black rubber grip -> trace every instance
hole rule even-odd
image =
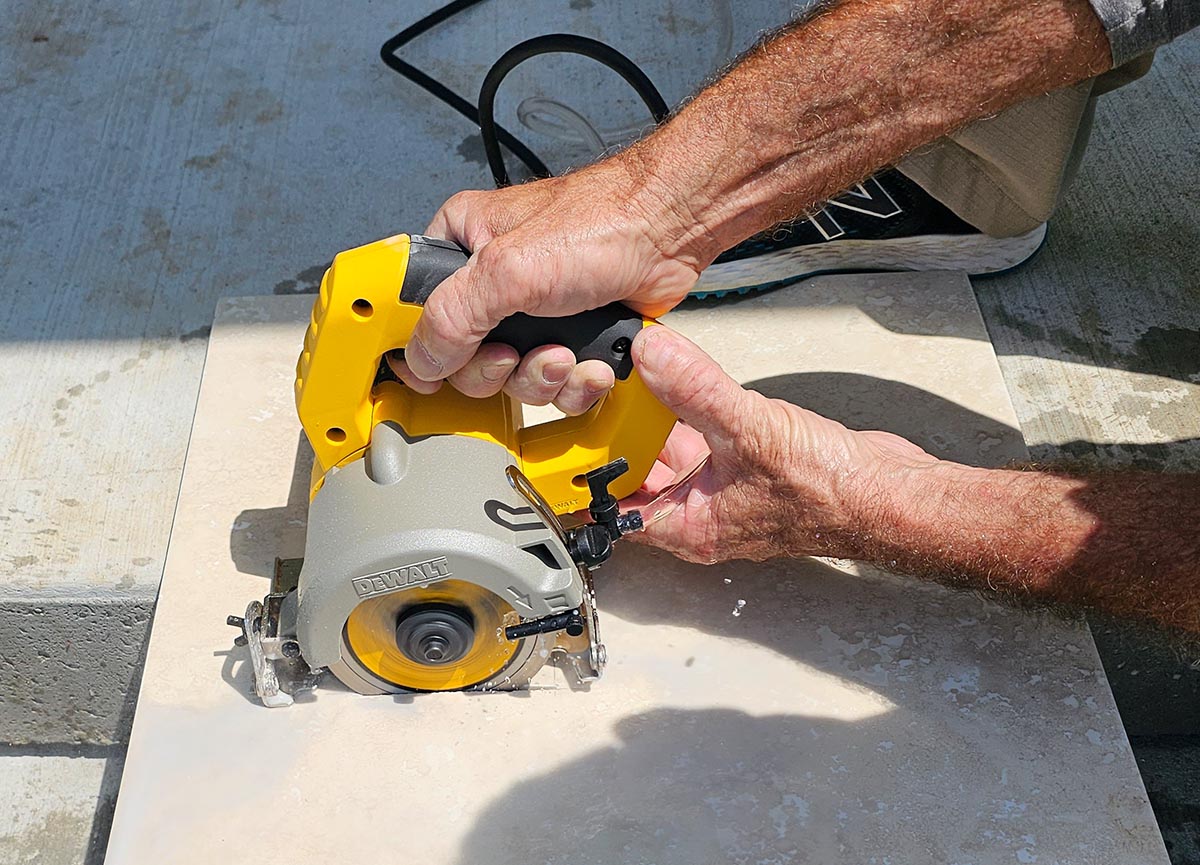
[[[632,371],[631,342],[644,325],[642,316],[620,303],[613,303],[604,307],[561,318],[531,316],[521,312],[504,319],[482,342],[509,344],[522,355],[541,345],[562,345],[572,350],[578,360],[600,360],[608,364],[618,379],[625,380]],[[448,241],[412,235],[408,263],[400,294],[403,302],[423,305],[436,286],[467,262],[469,255],[462,247]]]
[[[412,234],[410,238],[410,248],[407,266],[399,297],[403,302],[424,305],[430,295],[438,285],[466,263],[470,253],[459,245],[449,241]]]

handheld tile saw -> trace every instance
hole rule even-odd
[[[291,705],[294,694],[313,688],[326,670],[359,694],[526,688],[545,664],[561,670],[570,686],[583,686],[600,676],[605,663],[591,573],[609,557],[616,539],[642,526],[639,512],[620,513],[617,501],[641,486],[676,419],[643,385],[630,357],[632,338],[651,321],[617,303],[559,320],[517,314],[503,321],[484,341],[507,343],[523,354],[539,344],[564,344],[582,359],[608,362],[617,379],[613,390],[586,414],[523,427],[520,407],[503,393],[487,399],[468,398],[447,385],[427,396],[405,387],[392,374],[385,355],[404,348],[433,288],[467,261],[467,253],[455,244],[419,236],[400,235],[340,253],[324,276],[297,366],[295,393],[298,415],[314,453],[305,554],[299,569],[278,562],[270,593],[228,621],[242,631],[235,642],[248,648],[258,697],[268,706]],[[571,517],[586,507],[590,521]]]

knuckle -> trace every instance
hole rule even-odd
[[[553,401],[553,405],[566,415],[572,417],[578,416],[584,413],[585,409],[580,406],[580,401],[577,395],[566,392],[560,392]]]
[[[461,190],[450,196],[443,205],[441,210],[449,213],[461,211],[470,211],[475,203],[479,191],[473,190]]]
[[[500,383],[489,382],[481,377],[476,369],[471,371],[457,373],[449,378],[450,383],[458,390],[465,395],[476,398],[483,398],[493,394],[499,390]]]
[[[487,244],[477,253],[478,263],[478,270],[492,278],[501,278],[510,273],[520,255],[519,251],[501,239]]]
[[[530,386],[528,382],[516,381],[514,375],[514,380],[510,380],[509,384],[505,386],[505,391],[515,399],[524,404],[534,406],[543,406],[548,404],[552,401],[554,394],[549,394],[535,386]]]

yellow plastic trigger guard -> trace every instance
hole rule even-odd
[[[340,253],[323,278],[296,371],[295,392],[298,415],[315,454],[312,494],[328,469],[361,457],[375,425],[388,421],[396,422],[408,436],[464,435],[490,441],[506,448],[519,468],[559,515],[588,506],[588,492],[582,475],[621,456],[629,462],[629,471],[610,485],[611,492],[620,498],[638,490],[652,467],[676,419],[647,389],[635,369],[587,413],[522,428],[520,408],[505,393],[482,399],[468,398],[446,384],[434,394],[422,395],[394,381],[376,381],[384,353],[407,345],[423,307],[399,300],[409,257],[409,236],[399,235]],[[643,327],[656,322],[644,318]]]

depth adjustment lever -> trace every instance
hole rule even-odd
[[[592,497],[588,510],[593,522],[567,530],[565,534],[568,552],[576,563],[590,569],[599,568],[612,554],[614,542],[626,534],[643,529],[643,521],[641,513],[635,510],[619,513],[619,501],[608,491],[609,484],[628,471],[629,467],[626,459],[622,457],[587,473],[585,477]]]

